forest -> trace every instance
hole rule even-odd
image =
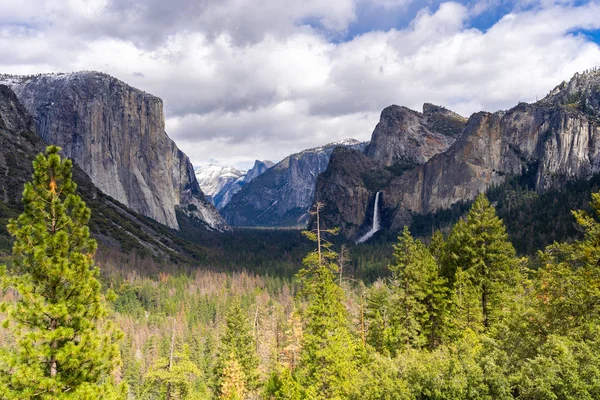
[[[22,215],[8,222],[7,230],[14,239],[13,254],[1,270],[0,399],[374,399],[600,399],[600,193],[586,194],[589,207],[571,212],[571,224],[561,221],[559,225],[576,227],[571,239],[552,243],[534,253],[527,213],[521,213],[520,221],[500,219],[498,210],[506,210],[510,199],[528,204],[537,214],[545,211],[531,206],[534,201],[553,201],[514,187],[515,196],[478,195],[463,217],[448,217],[444,229],[416,238],[406,226],[390,247],[375,245],[349,249],[340,241],[336,229],[322,229],[319,223],[320,203],[313,210],[315,229],[302,232],[304,242],[289,252],[304,251],[302,262],[295,267],[291,256],[274,255],[283,262],[280,274],[275,263],[261,270],[247,270],[244,253],[228,256],[240,264],[234,269],[162,264],[159,260],[113,251],[99,251],[87,225],[91,216],[71,177],[72,162],[59,156],[57,147],[51,146],[34,161],[34,179],[24,186]],[[521,228],[518,252],[508,236],[507,225]],[[368,270],[352,268],[362,256],[370,259]],[[266,232],[270,240],[286,240],[287,233]],[[234,241],[223,251],[236,252]]]

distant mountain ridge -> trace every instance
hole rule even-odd
[[[275,163],[267,160],[263,161],[259,160],[255,160],[253,167],[247,171],[240,171],[232,167],[215,165],[213,164],[206,166],[196,168],[195,173],[201,188],[206,195],[208,200],[212,202],[218,210],[222,209],[230,201],[234,194],[241,190],[244,186],[263,173]]]
[[[242,226],[268,226],[272,227],[293,226],[304,226],[308,220],[308,211],[312,203],[317,176],[327,167],[331,154],[336,147],[345,147],[363,150],[366,144],[353,139],[347,139],[311,149],[305,150],[287,157],[270,168],[239,190],[225,207],[221,209],[221,213],[231,225]]]
[[[381,192],[380,207],[383,228],[398,230],[410,223],[415,215],[422,215],[448,208],[461,201],[468,201],[491,186],[503,183],[508,177],[515,176],[539,192],[558,187],[572,180],[587,179],[600,172],[600,69],[574,75],[570,81],[561,83],[543,99],[533,104],[521,103],[507,111],[474,113],[468,120],[459,134],[446,134],[456,139],[447,148],[430,146],[431,141],[422,140],[423,146],[414,140],[414,132],[426,133],[422,126],[422,119],[414,118],[411,111],[402,111],[398,131],[380,132],[376,127],[370,147],[364,152],[337,149],[333,154],[328,168],[319,178],[314,200],[326,203],[325,226],[339,226],[348,238],[357,238],[371,227],[373,202],[377,192]],[[415,151],[402,148],[413,143],[424,154],[441,150],[424,162],[416,162],[408,156]],[[434,129],[441,133],[439,127],[459,121],[453,115],[445,112],[435,118],[443,117],[447,121]],[[391,155],[395,161],[377,155],[382,153],[373,151],[371,147],[381,147],[383,154],[391,148],[400,150]],[[384,110],[380,124],[391,125],[383,120],[389,116]],[[388,146],[398,140],[401,146]]]
[[[221,189],[229,183],[244,177],[247,171],[241,171],[234,168],[234,167],[209,164],[209,165],[198,167],[194,169],[195,175],[202,190],[208,199],[212,199]]]
[[[206,201],[197,181],[189,159],[166,134],[162,100],[103,73],[85,71],[63,74],[44,74],[28,76],[0,75],[0,82],[9,85],[35,121],[37,132],[45,142],[61,146],[65,155],[73,159],[99,189],[130,208],[173,229],[180,229],[176,214],[178,210],[214,230],[225,230],[229,227],[210,202]]]

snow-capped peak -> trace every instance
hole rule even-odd
[[[229,166],[223,166],[211,164],[206,166],[202,166],[195,169],[195,174],[200,187],[205,194],[211,197],[215,195],[226,185],[231,182],[236,180],[245,175],[245,171],[241,171]]]

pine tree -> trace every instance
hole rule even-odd
[[[303,397],[313,399],[344,399],[350,392],[357,374],[356,355],[358,346],[349,329],[348,315],[343,302],[345,295],[335,279],[337,254],[331,250],[331,243],[325,240],[323,236],[324,232],[335,233],[335,230],[321,230],[319,216],[322,204],[318,203],[316,209],[317,230],[313,232],[305,231],[304,235],[317,243],[317,249],[306,256],[303,261],[304,268],[297,274],[302,284],[301,298],[307,303],[303,315],[303,338],[300,365],[297,371],[298,380],[304,392]]]
[[[473,287],[467,291],[476,291],[479,295],[483,329],[488,329],[499,317],[502,302],[518,282],[518,275],[516,253],[508,238],[504,224],[496,215],[495,209],[489,202],[485,195],[481,194],[475,200],[469,212],[465,221],[459,221],[453,229],[448,239],[444,254],[445,274],[452,283],[456,280],[456,273],[459,268],[467,275]]]
[[[397,350],[408,347],[419,348],[426,345],[431,348],[436,347],[440,342],[446,302],[446,294],[447,290],[444,279],[440,278],[437,264],[427,247],[418,240],[413,239],[406,226],[399,238],[398,244],[394,245],[394,251],[395,263],[389,267],[392,275],[390,279],[393,303],[391,326],[393,332],[389,350],[393,356]]]
[[[557,333],[565,335],[572,335],[576,331],[592,338],[600,329],[600,271],[600,193],[593,193],[591,202],[592,214],[582,210],[573,212],[577,223],[584,233],[583,239],[572,243],[555,244],[548,247],[540,256],[544,266],[537,272],[536,287],[536,298],[540,312],[543,316],[546,333]]]
[[[259,362],[256,352],[256,345],[254,337],[252,335],[248,319],[241,306],[239,300],[234,300],[230,305],[226,317],[226,328],[222,338],[217,361],[215,368],[215,391],[220,397],[224,381],[227,368],[233,368],[231,357],[233,357],[235,361],[240,366],[244,382],[244,391],[250,392],[258,388],[258,371],[257,369]]]
[[[221,382],[219,399],[224,400],[243,400],[246,392],[245,381],[246,380],[241,366],[233,352],[231,352],[228,359],[226,361],[223,370],[223,376]]]
[[[189,348],[185,345],[182,351],[175,352],[169,357],[163,357],[157,360],[154,364],[144,376],[144,398],[172,400],[180,400],[192,398],[195,390],[195,383],[201,373],[197,366],[190,359]]]
[[[390,337],[391,337],[392,331],[390,324],[392,303],[392,297],[389,286],[383,280],[379,280],[369,289],[367,297],[366,318],[368,322],[367,343],[371,346],[378,352],[385,355],[390,355],[390,348],[392,348]]]
[[[13,250],[14,264],[9,271],[3,270],[2,281],[4,289],[10,289],[18,294],[17,302],[2,302],[2,309],[8,313],[2,325],[13,332],[16,345],[15,349],[4,349],[0,356],[0,397],[10,399],[106,399],[123,397],[125,385],[115,385],[113,375],[120,362],[119,352],[116,342],[122,334],[105,320],[108,310],[97,278],[99,273],[93,259],[97,244],[90,236],[88,225],[90,211],[76,193],[76,185],[72,179],[72,162],[59,156],[60,147],[50,146],[46,150],[46,156],[39,154],[34,161],[33,181],[25,184],[23,195],[24,211],[17,220],[11,220],[7,228],[15,240]]]

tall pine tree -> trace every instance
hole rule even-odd
[[[347,312],[343,302],[344,294],[335,278],[337,254],[331,250],[331,243],[322,238],[324,232],[335,233],[335,230],[323,231],[320,227],[319,213],[323,205],[318,203],[316,207],[317,229],[313,232],[305,231],[305,236],[316,242],[317,248],[303,259],[304,268],[298,273],[302,286],[301,296],[306,303],[306,307],[303,313],[303,338],[300,365],[296,371],[298,379],[303,390],[303,397],[311,399],[346,399],[354,384],[357,372],[356,357],[358,345],[356,340],[350,332]]]
[[[215,369],[215,392],[221,399],[225,394],[230,396],[232,373],[239,370],[236,379],[242,379],[243,383],[244,393],[254,391],[258,386],[258,371],[257,369],[259,362],[256,352],[256,343],[251,331],[247,316],[242,308],[239,300],[234,300],[229,306],[226,317],[226,326],[224,334],[221,340],[221,344]]]
[[[390,282],[391,300],[389,329],[391,334],[385,335],[388,339],[388,353],[394,355],[400,350],[407,347],[418,348],[425,346],[433,348],[440,344],[442,334],[447,300],[446,296],[447,290],[444,279],[440,277],[437,262],[424,244],[412,237],[406,226],[394,247],[395,263],[389,267],[391,273]]]
[[[34,169],[33,181],[25,184],[23,195],[24,211],[17,220],[10,220],[8,230],[15,239],[13,250],[14,264],[8,272],[3,268],[2,279],[3,288],[13,290],[17,295],[17,302],[3,302],[2,309],[8,314],[2,325],[11,330],[15,340],[15,349],[5,349],[0,355],[0,397],[10,399],[100,399],[123,398],[125,387],[114,383],[113,373],[121,362],[116,342],[122,334],[105,320],[108,310],[98,279],[99,270],[94,265],[93,257],[97,244],[90,236],[88,225],[90,211],[76,193],[76,185],[72,179],[72,162],[59,156],[60,147],[50,146],[46,149],[46,156],[39,154],[33,163]]]
[[[565,335],[572,335],[576,332],[586,337],[595,337],[600,329],[600,193],[593,193],[591,202],[592,214],[582,210],[572,212],[577,223],[584,234],[583,239],[572,243],[556,243],[548,247],[540,256],[544,266],[537,271],[536,290],[536,297],[540,312],[544,319],[542,325],[545,334],[554,333]]]
[[[460,276],[463,293],[469,293],[469,298],[473,292],[478,294],[481,313],[481,328],[487,329],[498,319],[502,303],[514,288],[518,281],[517,263],[515,250],[509,241],[504,224],[497,216],[494,208],[484,194],[480,194],[473,203],[465,221],[459,221],[453,229],[447,241],[444,256],[444,270],[450,282],[455,282],[457,275],[457,271],[461,271]],[[463,271],[469,279],[464,279]],[[470,284],[474,287],[463,287]]]

